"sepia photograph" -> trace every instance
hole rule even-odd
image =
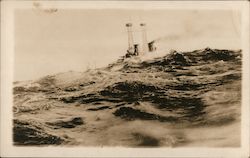
[[[10,77],[8,81],[6,76],[1,75],[1,79],[9,82],[8,91],[1,89],[1,93],[10,92],[9,104],[1,104],[1,108],[8,106],[9,112],[1,117],[1,124],[4,116],[9,115],[9,139],[11,147],[16,149],[39,147],[44,149],[48,147],[71,148],[105,148],[139,149],[165,149],[192,149],[200,148],[207,149],[244,149],[243,157],[249,155],[249,140],[249,106],[249,97],[246,98],[249,87],[249,39],[249,19],[249,3],[242,1],[234,4],[226,3],[225,7],[211,3],[199,5],[193,5],[188,2],[185,8],[181,3],[161,2],[134,2],[130,1],[124,2],[56,2],[28,1],[24,3],[5,3],[4,8],[17,4],[12,10],[12,40],[10,58],[4,62],[9,62],[10,67],[6,70]],[[1,51],[1,57],[7,58],[7,52]],[[243,6],[248,6],[244,11]],[[6,110],[2,109],[1,115]],[[1,86],[5,84],[1,81]],[[172,155],[163,155],[167,157]]]

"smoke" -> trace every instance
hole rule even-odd
[[[198,28],[194,28],[192,23],[190,21],[186,21],[184,27],[183,25],[183,30],[177,34],[171,34],[160,37],[154,40],[156,42],[165,41],[169,41],[186,40],[192,38],[196,38],[201,37],[203,36],[205,32],[204,29]]]
[[[184,37],[180,35],[166,35],[168,36],[160,37],[154,40],[156,42],[165,41],[174,40],[178,40]]]
[[[202,29],[196,30],[194,30],[186,25],[185,29],[186,29],[185,31],[180,34],[172,34],[163,36],[158,38],[154,40],[155,42],[166,41],[170,41],[185,40],[192,38],[196,38],[201,37],[204,35],[204,31]]]

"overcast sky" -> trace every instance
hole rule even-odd
[[[139,23],[143,22],[147,23],[147,31],[148,41],[160,38],[166,38],[161,43],[161,49],[166,49],[166,53],[171,49],[175,49],[181,51],[188,51],[207,47],[223,49],[241,49],[240,32],[240,17],[239,13],[235,11],[197,10],[105,10],[75,10],[57,10],[56,12],[50,13],[37,10],[17,10],[15,13],[15,68],[14,72],[15,80],[26,80],[35,79],[47,75],[71,70],[76,71],[85,71],[87,67],[102,67],[114,61],[126,53],[127,45],[127,35],[125,23],[130,22],[134,23],[135,37],[139,36]]]

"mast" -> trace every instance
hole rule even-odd
[[[131,52],[133,51],[133,43],[134,45],[132,30],[132,23],[128,23],[126,24],[128,35],[128,51]]]
[[[142,53],[144,54],[148,52],[147,36],[146,31],[146,23],[141,23],[140,26],[141,26],[142,38]]]

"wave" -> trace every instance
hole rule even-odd
[[[83,132],[87,135],[104,130],[104,133],[112,129],[110,122],[118,122],[121,124],[134,124],[135,121],[144,121],[153,126],[153,124],[161,124],[160,126],[169,125],[164,130],[176,127],[185,129],[189,128],[208,127],[218,127],[231,124],[240,121],[241,109],[241,51],[211,49],[207,48],[202,50],[197,50],[190,52],[182,52],[172,51],[164,56],[148,60],[143,60],[137,57],[130,59],[120,59],[116,62],[104,68],[89,70],[83,73],[67,73],[48,76],[32,82],[28,86],[19,84],[14,87],[14,105],[13,109],[15,113],[14,130],[14,141],[16,145],[20,145],[64,144],[68,142],[77,144],[77,140],[68,136],[65,138],[57,134],[59,130],[65,130],[76,129],[70,132]],[[170,143],[163,143],[160,139],[168,141],[176,140],[169,145],[184,144],[188,142],[184,136],[178,137],[175,134],[168,139],[158,138],[154,135],[140,131],[128,131],[130,141],[137,140],[136,146],[159,146]],[[42,128],[25,120],[21,119],[24,114],[32,118],[46,116],[49,112],[51,117],[59,117],[72,116],[67,119],[46,120],[42,118],[38,122]],[[103,140],[102,144],[107,145],[110,140]],[[81,111],[88,116],[85,117],[79,116]],[[119,144],[120,140],[117,136],[114,141]],[[92,123],[96,126],[93,130],[87,131],[93,126]],[[103,122],[99,124],[93,123],[96,121]],[[100,133],[95,135],[95,137],[103,135]],[[98,116],[105,115],[105,119]],[[126,131],[130,129],[122,127]],[[48,131],[54,131],[53,135]],[[59,112],[65,110],[63,114]],[[92,118],[94,115],[99,117]]]

